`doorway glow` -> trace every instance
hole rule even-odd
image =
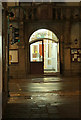
[[[56,35],[51,31],[46,29],[40,29],[36,31],[31,35],[31,36],[29,40],[29,43],[36,41],[40,39],[48,39],[53,40],[53,41],[58,43],[58,39]]]
[[[43,62],[44,64],[44,72],[59,72],[59,44],[57,36],[51,31],[46,29],[40,29],[36,31],[35,31],[31,36],[29,40],[30,46],[30,62]]]

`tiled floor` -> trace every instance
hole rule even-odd
[[[30,77],[27,79],[11,79],[9,83],[10,97],[8,100],[7,108],[5,112],[4,118],[10,119],[9,118],[14,119],[18,118],[22,119],[27,118],[50,118],[48,119],[55,118],[79,118],[79,97],[80,93],[79,88],[79,83],[80,79],[77,75],[77,77],[55,77],[55,76],[50,77],[52,76],[48,77],[35,77],[37,78]]]

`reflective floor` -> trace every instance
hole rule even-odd
[[[9,82],[9,86],[10,96],[8,99],[7,108],[5,112],[4,118],[15,118],[13,119],[20,118],[57,118],[79,118],[79,97],[80,93],[79,88],[79,83],[80,79],[78,76],[74,77],[65,77],[59,76],[61,77],[53,76],[35,77],[31,77],[31,76],[27,78],[29,79],[11,79]]]

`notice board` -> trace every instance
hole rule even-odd
[[[81,62],[81,48],[71,48],[71,62]]]

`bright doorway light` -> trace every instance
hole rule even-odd
[[[59,41],[57,37],[52,31],[45,29],[40,29],[36,31],[31,35],[31,36],[29,40],[30,46],[30,62],[43,62],[44,64],[44,72],[59,72],[60,65],[59,54]],[[42,47],[42,43],[43,41],[43,45]]]

